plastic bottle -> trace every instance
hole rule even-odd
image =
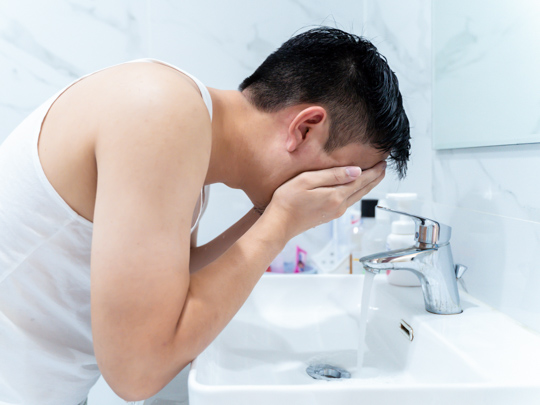
[[[367,254],[365,248],[366,241],[365,236],[370,233],[376,224],[375,219],[375,208],[378,202],[376,199],[362,199],[359,204],[360,208],[359,214],[359,220],[356,226],[352,227],[353,233],[351,239],[352,244],[351,245],[349,259],[349,271],[351,274],[356,273],[363,274],[364,270],[356,262],[356,266],[353,262],[353,258],[361,258]]]
[[[363,231],[363,241],[366,235],[375,227],[376,223],[376,207],[378,203],[378,199],[361,199],[361,224]]]
[[[387,238],[390,233],[391,228],[390,213],[384,210],[376,209],[375,212],[374,225],[365,232],[362,239],[362,252],[363,256],[382,252],[386,250]],[[386,207],[387,205],[386,200],[379,200],[378,205]]]
[[[375,208],[379,200],[373,199],[362,199],[360,203],[361,212],[360,216],[360,220],[359,224],[358,229],[354,234],[352,239],[353,245],[353,249],[361,255],[363,256],[368,253],[366,253],[365,245],[366,241],[365,236],[372,230],[376,223],[375,220]]]
[[[415,244],[415,222],[408,216],[399,215],[399,219],[391,223],[391,232],[387,239],[386,244],[387,250],[392,250],[406,248]],[[417,197],[417,193],[389,193],[386,197],[392,208],[404,212],[409,213]],[[409,271],[400,270],[398,271],[387,271],[387,279],[390,284],[401,286],[421,286],[420,281],[416,275]]]

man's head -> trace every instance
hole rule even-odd
[[[321,106],[327,111],[329,124],[329,132],[323,150],[328,153],[352,143],[362,144],[387,154],[394,165],[400,178],[405,177],[410,151],[409,123],[403,107],[397,79],[384,58],[372,43],[360,37],[334,28],[320,27],[292,37],[266,59],[256,71],[242,82],[239,88],[257,109],[267,112],[275,112],[291,106],[304,104]]]

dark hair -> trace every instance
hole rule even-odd
[[[408,119],[404,110],[397,77],[388,65],[385,57],[380,54],[372,43],[362,37],[329,27],[318,27],[292,37],[266,59],[255,72],[240,84],[239,90],[244,91],[249,101],[258,109],[270,112],[301,103],[319,104],[327,110],[330,123],[330,133],[324,148],[327,153],[354,142],[367,144],[381,151],[390,153],[390,158],[400,178],[405,177],[410,153],[410,135]]]

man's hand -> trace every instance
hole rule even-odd
[[[359,167],[338,167],[322,170],[302,173],[285,183],[276,190],[271,201],[264,215],[275,215],[285,227],[284,231],[287,238],[289,239],[311,228],[339,217],[345,213],[346,209],[358,201],[383,180],[387,163],[383,161],[372,168],[362,172]]]

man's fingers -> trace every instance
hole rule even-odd
[[[358,191],[362,189],[376,179],[383,173],[385,172],[386,166],[386,162],[382,161],[373,167],[369,169],[364,171],[361,176],[354,181],[344,185],[338,186],[341,191],[344,198],[348,198],[349,197]]]
[[[362,188],[358,190],[351,195],[347,199],[347,207],[349,207],[356,203],[363,197],[367,194],[383,180],[385,176],[385,171],[383,170],[379,175],[379,176],[374,179],[369,183]]]
[[[354,166],[350,166],[346,167],[339,167],[309,172],[305,172],[298,176],[306,185],[308,189],[313,189],[321,187],[326,187],[340,185],[349,183],[355,180],[362,172],[361,168]]]

